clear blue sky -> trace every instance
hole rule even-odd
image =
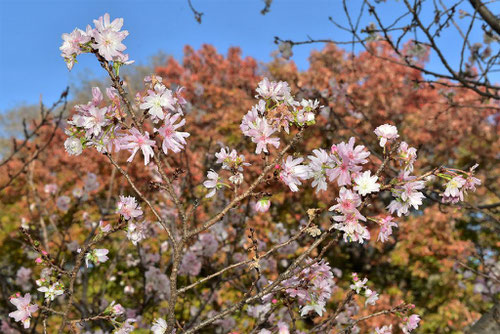
[[[186,0],[122,0],[118,1],[94,0],[0,0],[0,113],[20,103],[37,103],[41,93],[46,104],[52,103],[67,85],[78,82],[82,75],[92,74],[97,76],[101,73],[95,59],[89,55],[81,55],[72,71],[68,72],[60,55],[61,33],[70,32],[76,27],[83,29],[95,19],[107,12],[114,18],[124,17],[124,28],[131,32],[124,42],[131,58],[142,64],[160,50],[179,59],[186,43],[197,49],[203,43],[214,44],[219,51],[225,53],[230,46],[241,46],[244,56],[251,56],[261,61],[270,61],[272,52],[276,49],[273,36],[296,40],[304,40],[308,35],[314,38],[331,38],[339,40],[350,38],[328,21],[328,16],[332,16],[340,22],[346,22],[340,0],[274,0],[269,13],[264,16],[259,13],[265,3],[261,0],[191,0],[196,9],[204,13],[202,25],[195,21]],[[312,48],[320,49],[322,44],[294,47],[294,60],[302,70],[308,67],[307,58]],[[451,35],[444,39],[451,49],[457,48],[457,35]],[[390,4],[381,10],[383,16],[395,14]],[[350,0],[352,7],[360,6],[361,0]],[[437,63],[431,62],[430,67],[438,67]],[[366,22],[374,20],[367,17]]]

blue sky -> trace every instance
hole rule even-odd
[[[183,47],[187,44],[197,48],[204,43],[214,44],[220,52],[225,52],[231,46],[241,46],[244,56],[251,56],[261,61],[270,61],[272,52],[276,49],[273,36],[296,40],[305,40],[308,35],[314,38],[332,38],[336,40],[347,40],[349,36],[328,22],[328,15],[345,24],[345,19],[340,0],[274,0],[269,13],[264,16],[259,13],[265,3],[261,0],[191,0],[196,9],[204,13],[202,25],[195,21],[186,0],[122,0],[118,1],[94,0],[0,0],[0,113],[21,103],[37,103],[41,94],[46,104],[50,104],[57,99],[60,93],[67,85],[78,82],[82,75],[98,76],[102,75],[96,60],[91,55],[81,55],[72,71],[68,72],[60,55],[61,33],[70,32],[76,27],[83,29],[95,19],[107,12],[114,18],[124,17],[124,27],[130,34],[124,41],[131,59],[143,63],[160,50],[181,59]],[[302,70],[308,67],[307,57],[312,49],[320,49],[322,44],[294,47],[294,60]],[[443,37],[445,47],[449,50],[457,49],[458,34],[452,34]],[[385,18],[395,14],[391,4],[385,4],[381,12]],[[360,5],[361,0],[351,0],[350,5],[354,8]],[[438,69],[440,65],[432,59],[430,67]],[[473,38],[480,38],[479,32],[473,32]],[[366,18],[366,24],[374,19]]]

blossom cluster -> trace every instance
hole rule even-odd
[[[355,294],[363,294],[366,298],[365,305],[375,305],[376,301],[380,298],[379,297],[378,293],[370,289],[365,285],[368,281],[367,277],[361,280],[358,276],[357,273],[352,273],[353,282],[350,286],[351,289],[357,293]]]
[[[47,300],[52,301],[58,296],[63,294],[64,292],[64,286],[61,282],[57,281],[51,283],[51,281],[46,279],[42,277],[41,279],[36,280],[36,284],[40,287],[37,290],[44,293],[44,298]]]
[[[134,61],[129,61],[129,55],[122,52],[127,48],[122,42],[129,34],[127,30],[121,30],[123,23],[123,18],[118,18],[110,22],[110,17],[108,13],[94,21],[95,29],[88,25],[85,31],[75,28],[70,34],[66,33],[62,35],[63,43],[60,48],[62,56],[66,63],[70,71],[77,61],[76,57],[81,54],[95,51],[107,61],[112,61],[118,65],[131,63]]]
[[[457,203],[464,200],[464,195],[469,191],[476,191],[476,185],[480,185],[481,181],[477,178],[473,176],[474,170],[479,166],[476,164],[470,168],[469,172],[465,172],[457,170],[452,170],[448,169],[448,175],[440,174],[439,176],[447,180],[446,188],[442,196],[442,203]]]
[[[144,214],[141,208],[137,202],[136,198],[132,196],[121,196],[117,204],[117,213],[121,215],[124,219],[128,221],[127,232],[127,238],[131,241],[134,246],[141,241],[147,238],[149,231],[149,227],[150,223],[146,220],[140,222],[136,220]]]
[[[333,280],[333,274],[328,263],[323,260],[319,262],[308,265],[313,261],[309,259],[306,263],[306,268],[301,271],[289,279],[283,281],[281,285],[285,288],[285,292],[292,298],[296,298],[300,306],[301,304],[301,315],[304,316],[313,311],[317,313],[320,317],[326,310],[325,305],[328,300],[331,296],[335,284]]]
[[[315,114],[319,106],[319,102],[305,99],[300,102],[296,101],[291,94],[291,90],[288,83],[282,81],[278,82],[270,81],[265,77],[259,84],[257,90],[259,101],[243,118],[240,127],[244,135],[250,137],[253,143],[257,144],[255,154],[268,153],[268,144],[277,148],[281,145],[279,137],[273,136],[282,131],[289,133],[292,125],[301,127],[315,123]]]
[[[122,114],[122,107],[119,95],[115,88],[107,88],[106,93],[111,103],[105,106],[103,96],[99,87],[93,87],[92,92],[93,98],[86,105],[75,105],[76,114],[68,122],[69,126],[65,131],[68,136],[64,144],[66,151],[71,155],[79,155],[85,147],[95,147],[99,152],[106,153],[116,152],[127,149],[131,154],[126,162],[131,162],[139,150],[144,155],[144,165],[148,165],[154,154],[154,149],[157,145],[156,141],[152,139],[148,131],[141,130],[138,124],[129,127],[123,123]],[[189,133],[177,130],[185,124],[182,107],[186,102],[181,95],[182,89],[178,89],[175,94],[162,83],[162,78],[157,76],[149,76],[144,79],[147,87],[145,94],[137,96],[138,104],[155,123],[163,122],[152,131],[159,134],[162,140],[161,147],[164,154],[180,152],[186,144],[185,138],[189,137]]]
[[[289,187],[292,192],[297,192],[303,181],[312,179],[312,186],[316,192],[327,191],[329,182],[336,182],[340,189],[336,204],[328,209],[335,212],[333,228],[344,232],[344,240],[362,243],[370,238],[370,234],[366,226],[360,223],[368,221],[358,208],[362,207],[363,197],[380,192],[381,188],[378,172],[373,176],[371,170],[363,170],[363,165],[367,164],[370,153],[364,145],[355,145],[355,138],[351,137],[348,142],[342,142],[332,145],[329,151],[319,148],[313,150],[306,163],[302,157],[287,156],[275,167],[281,181]],[[271,136],[282,131],[289,134],[291,125],[303,126],[314,123],[315,110],[319,107],[317,102],[304,100],[300,103],[294,100],[287,82],[274,82],[264,78],[259,84],[257,90],[259,101],[243,118],[240,128],[245,136],[251,137],[252,142],[257,144],[255,154],[269,153],[267,144],[279,148],[280,138]],[[384,150],[388,144],[396,144],[395,154],[389,153],[387,157],[403,168],[389,186],[393,199],[387,207],[388,211],[401,217],[410,213],[410,208],[419,209],[425,197],[422,191],[425,187],[425,181],[412,175],[418,151],[403,141],[396,143],[399,136],[397,128],[389,124],[383,124],[374,130]],[[474,168],[469,171],[466,179],[456,173],[453,177],[443,176],[449,180],[442,198],[446,202],[455,202],[463,198],[463,191],[472,190],[481,182],[472,176]],[[216,153],[217,163],[223,163],[223,169],[233,170],[233,174],[229,180],[238,186],[243,180],[242,169],[246,157],[223,147],[220,152]],[[208,179],[202,184],[210,190],[206,197],[212,197],[218,189],[230,186],[224,182],[217,172],[210,170],[207,175]],[[391,215],[379,220],[373,220],[382,226],[377,240],[385,242],[392,233],[392,228],[397,226]],[[266,212],[271,204],[269,196],[264,196],[256,201],[255,210],[259,212]]]

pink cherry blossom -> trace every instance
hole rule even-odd
[[[373,306],[379,298],[379,294],[378,293],[367,288],[365,291],[365,296],[366,298],[365,305],[369,305],[368,304]]]
[[[415,314],[414,314],[409,317],[410,318],[405,318],[404,323],[402,326],[402,330],[404,334],[407,334],[411,332],[418,327],[418,325],[420,321],[419,315]]]
[[[309,166],[308,172],[309,170],[308,178],[313,178],[312,186],[316,188],[315,192],[323,191],[327,190],[326,176],[327,170],[334,168],[335,164],[333,159],[328,152],[322,149],[317,149],[313,150],[313,155],[307,156],[310,161]]]
[[[252,142],[256,143],[257,145],[255,153],[260,154],[263,152],[268,153],[267,145],[271,145],[278,149],[280,142],[279,138],[270,136],[277,130],[269,125],[265,119],[260,118],[256,120],[256,124],[255,128],[249,131],[251,136]]]
[[[322,316],[324,311],[326,311],[325,305],[331,296],[335,284],[333,280],[333,274],[330,265],[322,259],[321,261],[313,264],[298,272],[291,278],[284,281],[280,284],[286,288],[285,292],[292,298],[297,298],[299,305],[301,305],[301,316],[305,316],[312,311]],[[306,263],[310,263],[311,259],[308,259]]]
[[[414,147],[410,147],[406,142],[402,141],[398,149],[398,154],[397,159],[400,160],[401,164],[404,165],[405,171],[413,172],[413,166],[417,158],[417,151]]]
[[[380,227],[380,231],[377,240],[383,242],[387,241],[389,236],[392,235],[392,227],[398,227],[397,223],[392,220],[395,219],[391,216],[386,216],[386,217],[380,220],[379,223]]]
[[[149,90],[147,96],[143,100],[144,102],[140,104],[140,108],[143,109],[148,110],[148,113],[152,116],[153,121],[162,120],[165,118],[165,110],[169,110],[174,111],[177,100],[173,95],[171,90],[167,89],[163,84],[157,83],[154,88],[154,90]]]
[[[88,115],[83,117],[83,126],[87,131],[87,138],[99,136],[101,132],[103,127],[107,126],[110,122],[106,116],[108,112],[108,108],[99,108],[93,105],[88,109]]]
[[[258,104],[252,107],[252,109],[245,114],[240,125],[241,130],[245,136],[252,136],[251,133],[252,129],[255,129],[258,119],[261,119],[261,115],[263,115],[266,110],[266,104],[264,100],[259,100]]]
[[[277,82],[271,81],[265,77],[259,84],[256,90],[259,96],[265,99],[271,99],[276,102],[281,101],[286,101],[290,99],[290,88],[287,82],[281,81]]]
[[[166,113],[163,126],[158,129],[154,129],[163,137],[162,148],[164,153],[167,154],[169,149],[176,153],[180,152],[186,144],[185,138],[189,137],[191,135],[189,133],[176,131],[179,127],[182,127],[185,123],[185,119],[182,119],[179,123],[175,124],[181,115],[180,114],[176,114],[172,116]]]
[[[94,20],[94,23],[97,28],[91,31],[95,43],[91,45],[94,49],[98,50],[99,54],[104,57],[108,61],[113,61],[122,59],[123,55],[122,51],[126,50],[126,46],[122,42],[124,38],[128,36],[128,30],[120,31],[123,24],[123,18],[113,20],[110,24],[110,18],[107,12],[104,17],[100,16],[98,20]]]
[[[81,45],[83,45],[90,41],[90,36],[85,32],[80,29],[76,28],[69,34],[65,33],[62,35],[63,43],[59,49],[61,50],[61,56],[63,57],[67,64],[68,69],[71,70],[73,66],[76,61],[76,56],[82,53]]]
[[[352,181],[352,174],[358,174],[363,168],[358,165],[368,163],[367,158],[370,154],[363,145],[358,145],[354,147],[355,140],[352,136],[348,143],[342,142],[339,144],[333,145],[331,150],[333,154],[333,158],[337,167],[326,170],[329,181],[333,181],[336,179],[339,186],[343,186],[350,185]]]
[[[9,313],[9,317],[13,317],[16,322],[22,322],[25,329],[30,328],[30,318],[32,314],[38,310],[38,305],[34,304],[30,304],[31,300],[31,295],[28,293],[21,297],[18,293],[17,298],[11,297],[10,301],[13,305],[17,307],[17,311]]]
[[[360,196],[355,192],[349,189],[342,187],[339,192],[339,196],[337,199],[337,204],[329,208],[329,212],[335,210],[341,213],[346,214],[354,211],[362,203]]]
[[[154,155],[153,146],[155,146],[155,141],[150,139],[148,131],[146,131],[142,134],[134,127],[130,130],[130,134],[125,136],[121,138],[120,143],[121,141],[120,148],[123,149],[128,149],[132,151],[132,155],[128,158],[127,162],[131,162],[139,149],[142,151],[144,158],[144,165],[146,165],[150,162],[150,158]]]
[[[464,185],[466,184],[466,180],[461,176],[455,176],[446,184],[446,188],[444,193],[442,194],[443,198],[442,197],[442,202],[447,203],[457,203],[464,200]]]
[[[259,199],[255,205],[255,211],[260,212],[266,212],[269,210],[271,203],[269,199],[269,198],[266,197],[264,198]]]
[[[16,278],[15,283],[23,289],[23,291],[29,291],[33,285],[30,283],[32,271],[30,268],[20,267],[16,274]]]
[[[398,179],[405,184],[396,186],[391,190],[393,195],[395,198],[387,207],[391,215],[396,211],[399,218],[403,215],[408,215],[410,207],[414,207],[416,210],[422,203],[422,199],[426,197],[418,190],[425,189],[425,181],[411,181],[415,179],[415,176],[410,176],[408,171],[404,171],[400,173]]]
[[[216,163],[222,164],[222,169],[229,170],[235,169],[233,170],[243,171],[243,166],[249,166],[250,164],[245,162],[245,155],[238,155],[237,151],[233,149],[230,151],[228,147],[224,148],[224,147],[217,153],[214,154],[217,159]]]
[[[49,194],[53,195],[57,192],[58,188],[57,184],[46,184],[44,187],[44,192]]]
[[[134,197],[130,196],[120,196],[120,199],[117,205],[118,209],[117,208],[117,213],[121,215],[127,220],[141,216],[143,212],[137,203],[136,199]]]
[[[298,187],[301,183],[300,179],[304,180],[308,178],[309,170],[307,166],[301,165],[299,164],[303,162],[303,158],[298,158],[294,160],[292,156],[288,156],[282,164],[282,169],[279,175],[280,179],[287,185],[289,186],[292,192],[298,192]]]
[[[127,233],[127,237],[132,243],[134,245],[147,238],[147,236],[149,228],[149,222],[145,221],[141,223],[135,223],[131,221],[128,224]]]

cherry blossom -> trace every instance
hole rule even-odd
[[[271,145],[278,149],[280,142],[279,138],[270,136],[277,130],[270,126],[265,119],[257,119],[255,128],[250,131],[252,142],[256,143],[257,145],[255,153],[260,154],[263,152],[268,153],[267,145]]]
[[[197,276],[200,272],[202,264],[198,255],[191,251],[189,251],[184,254],[183,258],[179,267],[179,274],[184,275],[188,274],[191,276]]]
[[[281,171],[279,175],[280,179],[287,185],[289,186],[291,191],[294,192],[298,192],[298,185],[301,185],[300,179],[304,180],[308,178],[309,170],[307,166],[301,165],[299,164],[303,162],[303,158],[298,158],[294,160],[292,156],[288,156],[282,164],[281,167]]]
[[[209,170],[211,171],[208,171],[207,176],[208,180],[204,181],[203,184],[207,189],[213,189],[204,197],[209,198],[213,196],[214,196],[218,188],[222,185],[218,182],[220,178],[219,177],[217,173],[213,170]]]
[[[356,209],[361,203],[361,199],[359,195],[351,190],[344,187],[342,187],[339,193],[339,197],[337,199],[337,204],[330,207],[328,211],[336,211],[342,214],[340,215],[333,216],[333,218],[337,223],[332,226],[334,228],[344,232],[344,240],[349,241],[356,241],[363,243],[365,239],[370,239],[370,235],[366,227],[360,224],[358,220],[366,221],[366,218]]]
[[[346,214],[354,211],[361,203],[361,199],[359,195],[351,190],[344,187],[342,187],[339,192],[339,196],[337,199],[337,204],[329,208],[329,212],[335,210],[341,213]]]
[[[298,108],[294,114],[295,114],[294,120],[298,126],[313,125],[315,122],[315,115],[314,111],[319,107],[319,100],[309,100],[303,99],[300,103],[301,108]]]
[[[386,216],[386,217],[377,222],[380,224],[380,231],[377,240],[383,242],[387,241],[389,236],[392,235],[392,227],[398,227],[397,223],[392,220],[395,219],[391,216]]]
[[[313,150],[313,155],[307,156],[310,161],[308,172],[308,178],[313,178],[312,186],[316,188],[315,192],[325,191],[327,190],[326,175],[326,171],[334,167],[334,162],[332,158],[329,153],[322,149],[317,149]]]
[[[120,200],[117,204],[117,213],[121,215],[127,220],[141,216],[143,212],[137,203],[136,199],[134,197],[130,196],[120,196]]]
[[[66,152],[71,155],[79,155],[83,152],[83,147],[80,139],[72,137],[70,137],[65,140],[64,145]]]
[[[375,332],[377,334],[392,334],[392,325],[384,325],[386,326],[378,327],[375,330]]]
[[[56,282],[51,285],[44,285],[37,289],[39,291],[44,293],[44,298],[48,300],[52,301],[58,296],[63,294],[64,292],[64,287],[61,283],[57,282]],[[38,285],[38,280],[37,283]]]
[[[18,293],[15,298],[11,296],[10,301],[13,305],[17,307],[17,311],[9,313],[9,317],[13,317],[16,322],[22,322],[25,329],[29,328],[30,326],[31,315],[38,310],[38,305],[34,304],[30,304],[31,300],[31,295],[27,293],[22,297]]]
[[[395,126],[387,124],[383,124],[375,129],[374,133],[377,135],[380,140],[380,141],[379,145],[384,148],[387,142],[391,142],[397,138],[399,137],[397,128]]]
[[[417,152],[415,148],[411,147],[405,142],[403,141],[400,145],[398,149],[398,154],[397,159],[400,160],[401,164],[404,165],[405,171],[407,171],[412,172],[414,167],[413,166],[417,158]]]
[[[379,297],[378,293],[367,288],[365,291],[365,296],[366,298],[365,305],[375,305],[376,301],[380,298]]]
[[[362,293],[361,292],[361,290],[366,289],[366,284],[368,281],[367,277],[362,280],[360,280],[357,274],[358,273],[352,273],[353,280],[354,284],[351,284],[350,287],[353,290],[358,294]]]
[[[233,150],[229,151],[229,148],[223,148],[217,153],[214,154],[217,159],[216,163],[222,164],[222,169],[229,170],[235,169],[233,170],[243,171],[242,166],[249,166],[250,164],[245,162],[245,155],[238,155],[237,151],[233,149]]]
[[[144,165],[146,165],[150,162],[150,158],[154,155],[153,146],[155,146],[155,141],[150,139],[148,131],[146,131],[142,134],[134,127],[130,130],[130,134],[125,136],[121,138],[120,149],[128,149],[132,151],[131,156],[127,160],[127,162],[131,162],[139,149],[142,151],[144,158]]]
[[[299,272],[291,278],[283,281],[281,284],[286,288],[286,292],[291,298],[296,298],[301,306],[301,316],[305,316],[312,311],[321,316],[326,309],[325,308],[326,303],[331,296],[332,291],[335,284],[333,280],[333,274],[328,263],[323,260],[319,262],[315,263]],[[311,262],[310,258],[307,263]]]
[[[278,327],[278,334],[290,334],[288,325],[284,322],[280,321],[277,325]]]
[[[473,174],[475,169],[480,165],[476,164],[470,168],[468,175],[466,179],[466,183],[464,185],[464,189],[466,190],[470,190],[474,192],[476,191],[476,185],[480,185],[481,184],[481,180],[471,175]]]
[[[168,298],[170,291],[170,282],[168,277],[159,269],[151,265],[146,272],[145,275],[146,280],[146,284],[145,288],[147,293],[150,294],[154,293],[154,296],[160,299]]]
[[[229,177],[228,180],[235,185],[239,185],[242,184],[244,178],[242,173],[238,172],[237,173]]]
[[[287,60],[291,58],[293,54],[292,49],[292,44],[289,42],[280,42],[279,46],[278,46],[281,56]]]
[[[122,52],[127,48],[122,42],[129,34],[127,30],[121,31],[120,30],[123,25],[123,18],[113,20],[110,24],[110,17],[107,12],[104,16],[94,21],[96,28],[90,32],[95,41],[92,45],[94,49],[98,50],[99,54],[104,57],[108,61],[123,60],[124,56]]]
[[[151,328],[154,334],[162,334],[166,333],[167,327],[167,322],[162,318],[156,318],[154,322],[152,327]]]
[[[265,110],[265,101],[261,100],[260,100],[258,105],[256,105],[260,107],[253,106],[252,110],[248,111],[246,115],[245,114],[240,125],[240,128],[242,132],[245,136],[252,136],[252,130],[253,132],[257,125],[257,120],[263,120],[260,118],[259,111],[261,107],[262,109],[262,114]]]
[[[169,149],[176,153],[180,152],[186,144],[185,138],[189,137],[191,135],[189,133],[176,131],[179,127],[182,127],[185,123],[185,119],[182,119],[179,123],[175,124],[175,123],[181,116],[180,114],[176,114],[172,116],[170,114],[166,114],[164,120],[163,126],[158,129],[154,129],[163,137],[162,148],[164,153],[167,154]]]
[[[127,238],[131,241],[134,246],[141,241],[147,238],[148,231],[148,227],[149,223],[145,221],[141,223],[135,223],[131,221],[129,221],[127,231]]]
[[[259,199],[255,205],[255,210],[258,212],[266,212],[269,210],[271,203],[271,201],[266,197]]]
[[[355,242],[364,243],[364,240],[370,240],[370,234],[366,227],[360,224],[358,220],[366,220],[365,216],[362,216],[357,210],[350,213],[340,216],[334,216],[333,219],[339,223],[334,224],[333,227],[334,228],[344,232],[343,238],[347,242]]]
[[[165,118],[165,114],[164,109],[175,111],[176,98],[173,95],[171,90],[167,89],[162,83],[158,83],[154,86],[154,90],[149,90],[148,95],[143,98],[144,102],[140,104],[140,108],[148,111],[154,121],[162,120]]]
[[[53,195],[57,192],[58,188],[57,184],[46,184],[44,187],[44,192],[49,194]]]
[[[371,175],[371,171],[365,171],[354,179],[355,184],[356,184],[353,189],[357,191],[362,196],[366,195],[370,193],[377,192],[380,190],[380,186],[377,182],[378,177],[376,175],[372,176]]]
[[[56,201],[56,205],[58,208],[60,210],[64,212],[68,211],[70,206],[71,200],[71,198],[65,195],[58,197]]]
[[[420,321],[420,319],[419,315],[415,314],[414,314],[409,317],[404,319],[404,324],[402,325],[402,329],[403,333],[407,334],[411,332],[418,327],[418,325]]]
[[[458,175],[452,178],[446,185],[445,192],[441,195],[443,196],[442,201],[446,203],[450,202],[452,203],[456,203],[464,200],[464,192],[463,194],[464,186],[467,181],[463,177]]]
[[[355,138],[351,137],[348,143],[342,142],[336,145],[332,145],[331,150],[336,167],[326,171],[329,181],[333,181],[336,179],[339,186],[351,185],[351,181],[352,173],[357,174],[363,169],[358,165],[368,163],[367,158],[370,154],[363,145],[358,145],[354,148]]]
[[[89,266],[89,262],[96,264],[104,263],[105,262],[109,259],[107,255],[110,251],[106,249],[94,249],[86,254],[85,257],[86,266],[88,267]]]
[[[88,116],[83,116],[83,126],[87,131],[87,138],[90,138],[92,136],[98,136],[101,134],[102,128],[109,124],[109,120],[106,116],[108,109],[107,107],[99,108],[95,106],[91,106],[88,112]]]
[[[23,291],[29,291],[33,285],[30,283],[32,271],[30,268],[20,267],[22,268],[19,268],[16,274],[16,278],[15,283],[23,289]]]
[[[112,301],[110,305],[109,305],[107,309],[109,309],[111,313],[115,316],[118,316],[124,314],[126,310],[125,309],[121,304],[116,304],[115,301]]]
[[[290,88],[287,82],[280,81],[278,82],[274,82],[269,81],[269,79],[265,77],[260,83],[259,81],[258,87],[256,91],[261,98],[266,99],[271,99],[276,102],[280,101],[289,100],[290,96]]]
[[[69,34],[66,33],[62,34],[63,44],[59,49],[61,50],[61,55],[64,59],[67,64],[68,69],[71,70],[73,66],[76,61],[76,56],[82,53],[82,45],[83,45],[90,41],[90,36],[85,32],[80,29],[76,28]]]
[[[390,213],[393,214],[395,211],[399,217],[409,214],[409,209],[412,205],[416,210],[422,203],[422,199],[426,197],[421,193],[422,192],[417,191],[425,188],[425,181],[413,181],[415,177],[409,175],[409,172],[402,172],[399,176],[399,180],[406,183],[396,186],[391,190],[393,195],[395,198],[387,207]]]
[[[210,257],[214,255],[218,251],[219,247],[219,243],[216,238],[212,233],[203,233],[198,236],[198,241],[194,245],[190,247],[190,250],[197,254],[201,256]]]
[[[110,231],[112,227],[112,225],[110,224],[105,224],[102,220],[101,222],[100,220],[99,225],[101,232],[106,233]]]
[[[133,325],[134,322],[136,322],[136,319],[132,318],[128,318],[115,332],[112,333],[115,334],[130,334],[135,329]]]

